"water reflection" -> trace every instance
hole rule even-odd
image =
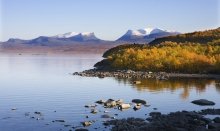
[[[84,108],[84,104],[90,104],[97,100],[111,98],[116,99],[121,98],[128,102],[135,98],[147,100],[151,106],[134,112],[132,108],[126,111],[122,112],[118,110],[111,110],[110,114],[120,114],[117,118],[135,117],[146,118],[145,114],[152,111],[155,106],[161,113],[168,113],[172,111],[187,110],[200,110],[204,108],[190,103],[190,101],[199,98],[205,98],[217,103],[213,108],[220,108],[220,85],[215,85],[216,81],[214,80],[171,80],[167,81],[145,80],[141,80],[141,84],[137,85],[133,85],[133,80],[124,79],[104,78],[100,79],[98,78],[74,76],[68,74],[77,71],[81,71],[92,68],[96,62],[102,59],[100,55],[57,57],[27,56],[21,55],[23,56],[9,57],[4,57],[0,56],[0,109],[0,131],[11,131],[12,129],[21,130],[37,130],[48,131],[61,130],[68,130],[68,128],[63,126],[63,124],[50,122],[57,119],[64,119],[67,123],[65,124],[72,124],[75,126],[81,125],[80,121],[95,120],[99,120],[86,129],[94,130],[94,127],[101,127],[103,119],[100,119],[100,116],[104,111],[96,115],[91,114],[89,109]],[[45,119],[36,121],[35,119],[30,119],[24,115],[27,112],[32,112],[39,111],[43,113]],[[10,108],[17,108],[18,110],[12,112]],[[85,115],[91,117],[86,120]],[[45,126],[46,123],[52,123],[49,125]]]
[[[214,88],[213,87],[220,93],[220,89],[219,80],[200,79],[176,79],[164,80],[146,79],[142,79],[138,81],[141,81],[141,84],[133,84],[134,79],[124,79],[118,78],[116,79],[119,83],[130,84],[135,89],[142,92],[146,91],[147,92],[160,92],[167,91],[174,92],[178,90],[180,90],[181,91],[180,96],[183,99],[187,99],[189,96],[191,91],[194,90],[198,93],[202,93],[209,89],[210,87]]]

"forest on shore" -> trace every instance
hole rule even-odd
[[[196,32],[183,34],[161,38],[155,40],[148,44],[128,44],[117,46],[106,51],[103,55],[105,59],[95,64],[95,68],[96,67],[100,69],[122,70],[129,69],[137,71],[153,71],[158,72],[160,71],[178,73],[209,73],[220,74],[220,28],[216,29]]]

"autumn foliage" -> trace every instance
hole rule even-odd
[[[149,43],[151,45],[160,44],[166,41],[168,41],[180,43],[190,42],[194,43],[207,44],[208,42],[212,42],[218,40],[219,40],[220,36],[220,28],[218,28],[216,29],[209,30],[203,31],[199,31],[191,33],[180,34],[175,36],[171,36],[160,38],[157,39]]]
[[[107,59],[105,59],[94,66],[99,67],[107,67],[113,69],[129,69],[141,71],[160,71],[182,73],[220,73],[220,36],[217,40],[216,36],[215,39],[210,41],[205,44],[191,42],[185,41],[187,42],[177,42],[167,41],[151,46],[152,45],[131,44],[118,46],[107,51],[103,56]],[[200,37],[203,34],[199,33]],[[208,37],[208,34],[204,35]]]

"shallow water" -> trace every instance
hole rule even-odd
[[[90,69],[96,62],[102,59],[99,55],[91,55],[61,56],[13,56],[1,55],[0,60],[0,131],[21,131],[25,130],[40,131],[46,131],[51,130],[55,131],[72,129],[71,127],[81,126],[80,121],[97,120],[93,125],[87,128],[91,130],[95,128],[107,130],[102,126],[102,121],[107,120],[99,117],[103,114],[104,109],[110,111],[109,115],[119,114],[116,118],[137,117],[146,118],[145,114],[152,112],[154,108],[163,113],[167,113],[179,110],[198,110],[210,107],[215,108],[220,108],[220,88],[215,84],[220,81],[213,80],[197,79],[170,80],[166,81],[148,80],[141,80],[141,84],[137,85],[132,84],[133,79],[102,78],[104,79],[97,78],[74,76],[69,74],[78,71],[82,71],[86,69]],[[85,104],[91,104],[100,99],[110,99],[124,99],[124,101],[128,103],[135,98],[145,99],[150,107],[142,107],[139,111],[134,111],[132,108],[125,111],[120,111],[116,109],[105,109],[98,107],[101,112],[95,114],[91,114],[89,109],[84,107]],[[216,106],[198,106],[190,103],[192,100],[204,98],[215,102]],[[66,121],[65,123],[53,122],[52,121],[57,119],[62,119]],[[33,113],[38,110],[43,113],[42,117]],[[30,116],[25,116],[25,112],[27,114],[30,112]],[[17,108],[17,110],[10,110],[13,108]],[[72,126],[68,127],[65,127],[67,124]],[[89,118],[85,118],[88,114]],[[40,120],[35,119],[40,118]]]

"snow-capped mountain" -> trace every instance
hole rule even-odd
[[[11,38],[6,42],[15,43],[23,43],[28,41],[29,40],[24,40],[16,38]]]
[[[162,30],[157,28],[144,28],[146,29],[132,30],[128,30],[126,34],[124,35],[131,35],[140,36],[144,36],[157,33],[164,31],[166,30]]]
[[[94,32],[83,32],[85,33],[80,33],[74,36],[70,37],[69,36],[69,40],[78,41],[85,41],[83,42],[88,41],[100,41],[100,39],[99,39],[95,36]]]
[[[52,38],[56,38],[61,39],[69,38],[69,40],[80,41],[96,40],[100,40],[95,36],[94,32],[85,32],[81,33],[73,32],[67,32],[69,33],[54,35],[56,36],[52,36]]]
[[[42,45],[47,46],[47,45],[51,46],[56,45],[61,45],[79,43],[113,43],[111,44],[117,43],[121,44],[126,43],[140,42],[141,43],[148,43],[154,40],[154,39],[168,36],[180,34],[178,32],[170,31],[165,30],[157,28],[145,28],[143,29],[133,30],[129,30],[121,37],[118,40],[114,41],[108,41],[102,40],[96,37],[94,32],[86,32],[80,33],[74,32],[70,32],[62,34],[55,35],[53,36],[40,36],[36,38],[29,40],[25,40],[12,38],[5,42],[2,43],[5,44],[19,44],[38,45]]]
[[[29,41],[24,41],[23,44],[38,45],[52,45],[63,44],[61,45],[66,44],[76,43],[87,42],[99,42],[103,40],[98,39],[93,32],[85,32],[81,33],[71,32],[67,32],[69,33],[54,35],[56,36],[40,36],[34,39],[28,40]],[[10,39],[6,42],[15,43],[16,43],[17,39],[15,42],[13,39]]]
[[[56,38],[67,38],[75,36],[79,34],[80,33],[74,32],[67,32],[69,33],[59,34],[51,37]]]
[[[117,41],[134,42],[149,42],[157,38],[168,36],[180,34],[177,32],[173,31],[169,31],[157,28],[146,28],[144,29],[132,30],[128,30],[124,35],[117,40]]]

